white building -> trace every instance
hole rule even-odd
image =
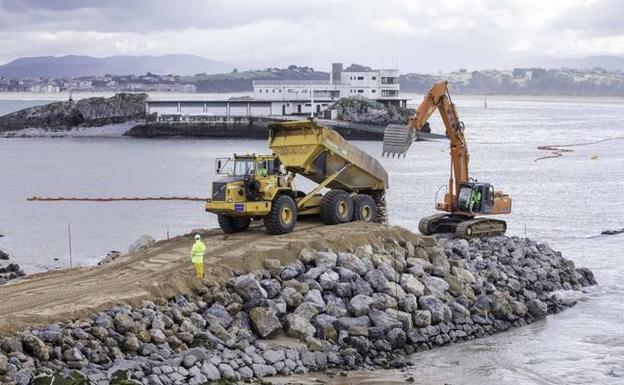
[[[330,79],[323,81],[301,81],[297,80],[267,81],[253,81],[253,100],[273,101],[275,111],[283,110],[284,114],[311,113],[313,103],[315,112],[319,112],[325,109],[334,102],[341,98],[354,97],[363,97],[385,103],[390,103],[405,106],[406,100],[400,98],[399,69],[382,69],[359,72],[344,71],[341,63],[333,63]]]

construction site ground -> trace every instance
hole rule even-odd
[[[123,256],[103,266],[77,268],[33,274],[11,284],[0,287],[0,334],[5,335],[14,333],[25,328],[83,318],[121,303],[136,305],[147,299],[169,298],[180,293],[190,293],[202,282],[195,277],[189,254],[193,241],[193,233],[161,241],[144,251]],[[344,225],[326,226],[316,222],[300,222],[292,233],[278,236],[268,236],[262,226],[253,227],[247,232],[225,235],[219,230],[206,230],[201,232],[207,248],[205,260],[205,283],[223,282],[235,272],[249,272],[262,267],[262,262],[267,258],[279,258],[283,264],[294,261],[302,248],[308,247],[318,249],[330,248],[336,251],[353,249],[359,245],[382,241],[387,237],[409,239],[417,236],[402,228],[356,222]]]

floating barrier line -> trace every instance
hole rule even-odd
[[[110,197],[102,198],[72,197],[47,197],[34,196],[27,198],[27,201],[73,201],[96,202],[130,201],[206,201],[207,198],[196,197],[180,196],[145,197]]]
[[[617,137],[613,137],[594,141],[577,143],[570,144],[554,145],[544,145],[536,147],[539,150],[546,151],[550,151],[551,155],[542,156],[533,160],[536,162],[540,160],[556,158],[562,157],[563,153],[575,151],[567,148],[571,147],[575,147],[591,145],[603,143],[608,141],[617,140],[624,140],[624,136]]]

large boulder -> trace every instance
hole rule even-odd
[[[337,266],[342,267],[346,269],[354,272],[362,276],[367,273],[367,268],[365,263],[357,256],[350,253],[342,252],[338,253]]]
[[[450,320],[451,316],[450,309],[438,298],[432,295],[427,295],[419,298],[419,304],[420,308],[424,310],[428,310],[431,314],[431,320],[432,324],[436,324],[442,322]]]
[[[40,360],[47,361],[50,356],[50,350],[46,344],[42,340],[37,337],[29,334],[24,336],[22,340],[22,344],[24,348],[24,351],[28,353],[34,357]]]
[[[353,297],[350,301],[348,307],[349,312],[355,317],[367,315],[370,311],[372,306],[376,301],[371,296],[360,294]]]
[[[129,246],[129,253],[134,253],[143,251],[150,247],[154,245],[156,241],[151,237],[148,235],[142,235],[141,237],[134,242]]]
[[[249,312],[249,316],[251,320],[254,330],[263,338],[273,335],[277,333],[282,330],[282,326],[274,310],[270,308],[262,307],[255,307]]]
[[[401,287],[408,293],[410,293],[417,297],[424,295],[425,290],[425,286],[414,275],[410,274],[402,274],[400,281]]]
[[[261,285],[259,281],[255,278],[253,274],[248,274],[237,277],[234,284],[234,288],[237,294],[238,294],[246,301],[269,298],[266,291]]]
[[[314,336],[316,331],[315,327],[311,324],[308,318],[301,314],[292,313],[286,316],[287,326],[286,332],[289,336],[297,338],[303,339]]]
[[[531,301],[527,304],[528,312],[536,319],[540,319],[544,318],[547,314],[547,305],[539,299],[536,299]]]

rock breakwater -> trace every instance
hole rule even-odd
[[[96,127],[120,123],[145,118],[145,102],[147,94],[120,93],[110,98],[96,97],[83,99],[76,101],[70,101],[56,102],[44,105],[31,107],[5,115],[0,117],[0,132],[16,131],[28,128],[38,128],[48,130],[64,131],[79,127]]]
[[[391,104],[387,105],[371,100],[363,98],[343,98],[329,108],[337,110],[338,119],[351,122],[384,126],[390,124],[405,124],[414,113],[414,109],[403,108]]]
[[[249,274],[236,274],[221,285],[206,283],[198,287],[194,295],[180,295],[168,300],[146,301],[139,307],[119,306],[85,319],[29,330],[0,340],[0,374],[4,381],[27,385],[35,375],[39,384],[52,384],[52,378],[71,378],[74,384],[198,384],[225,379],[240,380],[334,368],[346,369],[405,366],[409,364],[408,355],[447,344],[474,339],[531,323],[574,304],[573,296],[560,293],[578,292],[595,281],[590,269],[580,268],[544,244],[513,237],[500,237],[469,241],[446,238],[417,237],[410,241],[389,237],[342,252],[303,249],[295,261],[284,265],[277,259],[265,258],[262,269]]]

